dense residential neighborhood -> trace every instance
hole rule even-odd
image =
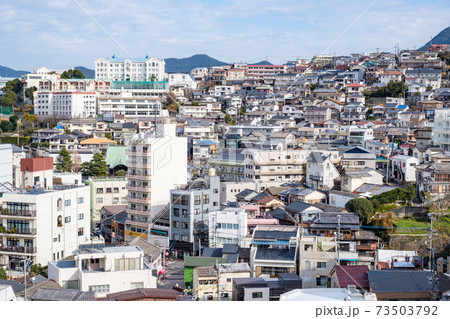
[[[88,78],[78,69],[63,70],[41,67],[18,78],[0,78],[1,123],[0,128],[0,300],[51,301],[123,301],[127,300],[172,301],[281,301],[285,300],[410,301],[450,300],[450,45],[431,44],[424,50],[402,50],[345,55],[315,55],[311,60],[300,58],[276,66],[267,61],[257,64],[238,63],[194,68],[189,72],[166,72],[166,60],[156,57],[97,57],[93,78]]]

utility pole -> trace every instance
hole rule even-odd
[[[217,297],[219,302],[221,298],[220,295],[220,283],[219,285],[220,279],[220,273],[218,261],[216,258],[216,263],[217,279]]]
[[[337,249],[338,261],[338,265],[340,265],[340,223],[341,215],[339,215],[341,214],[337,215],[338,219],[338,226],[337,243]]]
[[[24,265],[23,270],[24,268],[24,300],[25,302],[27,297],[26,294],[26,289],[27,277],[26,275],[27,271],[26,273],[27,267],[28,267],[30,262],[31,262],[31,259],[27,258],[27,259],[22,260]]]

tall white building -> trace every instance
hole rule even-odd
[[[121,94],[98,97],[97,102],[97,114],[122,114],[129,118],[135,118],[145,116],[160,116],[169,115],[167,110],[163,110],[161,100],[159,97],[151,96],[133,96],[133,92],[122,92]]]
[[[74,255],[74,260],[68,260],[52,262],[48,264],[48,272],[49,278],[57,282],[65,289],[76,289],[84,291],[94,291],[97,297],[105,297],[107,294],[139,288],[157,288],[156,276],[152,275],[152,270],[149,266],[149,263],[145,260],[144,253],[139,246],[111,247],[106,247],[100,243],[94,242],[90,244],[83,243]]]
[[[227,208],[223,210],[209,213],[209,241],[210,247],[216,247],[221,248],[225,244],[237,244],[242,247],[245,245],[247,230],[247,214],[244,208]]]
[[[78,247],[80,241],[84,240],[84,236],[90,236],[90,225],[89,210],[90,190],[88,186],[72,185],[61,185],[61,187],[48,189],[33,188],[20,192],[3,193],[3,203],[0,215],[0,224],[2,231],[0,235],[0,264],[15,270],[21,259],[30,258],[34,262],[45,266],[51,261],[59,260],[73,253]]]
[[[128,184],[127,209],[128,217],[125,230],[126,239],[139,236],[147,238],[147,231],[153,220],[164,211],[170,201],[170,190],[187,183],[187,137],[177,137],[175,132],[176,124],[168,121],[159,121],[156,128],[156,132],[148,133],[139,133],[132,138],[128,147],[128,171],[127,176]]]
[[[114,56],[110,58],[105,58],[101,57],[95,60],[95,79],[107,79],[115,81],[149,81],[153,80],[158,81],[164,81],[167,77],[165,70],[165,61],[154,57],[136,58],[120,58]]]
[[[34,93],[35,99],[35,114],[41,116],[63,118],[82,118],[95,117],[96,113],[96,96],[99,94],[95,91],[86,92],[74,91],[70,92],[60,91],[37,91]]]

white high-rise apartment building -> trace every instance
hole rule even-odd
[[[85,236],[90,236],[90,187],[82,185],[63,185],[49,189],[33,188],[22,191],[3,193],[3,204],[0,214],[0,265],[6,266],[10,269],[14,269],[19,266],[21,260],[30,258],[34,264],[39,263],[45,267],[51,261],[58,260],[70,255],[77,249],[80,242],[84,240]]]
[[[96,97],[99,93],[95,91],[87,92],[71,91],[73,92],[56,91],[52,92],[46,91],[37,91],[34,93],[35,97],[35,114],[39,116],[63,118],[82,118],[95,117],[96,113]]]
[[[170,201],[170,190],[174,189],[187,183],[187,137],[176,137],[176,123],[163,122],[163,119],[158,122],[155,133],[139,133],[132,138],[128,147],[128,171],[127,175],[128,185],[127,208],[128,218],[126,223],[125,234],[126,239],[139,236],[147,238],[147,230],[157,215],[164,211]]]
[[[165,61],[154,57],[136,58],[119,58],[114,56],[110,58],[105,58],[101,57],[95,60],[95,79],[108,79],[114,81],[164,81],[167,77],[165,70]]]

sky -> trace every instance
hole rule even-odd
[[[143,57],[147,55],[162,58],[181,58],[199,54],[206,54],[221,61],[254,63],[266,59],[277,65],[298,58],[310,58],[316,54],[322,54],[372,3],[376,2],[365,15],[345,33],[327,53],[334,55],[380,51],[393,51],[396,44],[402,49],[419,48],[449,25],[450,1],[446,0],[293,0],[84,0],[0,0],[0,64],[18,70],[31,70],[44,66],[57,69],[63,69],[81,65],[93,69],[95,58],[115,55],[122,57]]]

